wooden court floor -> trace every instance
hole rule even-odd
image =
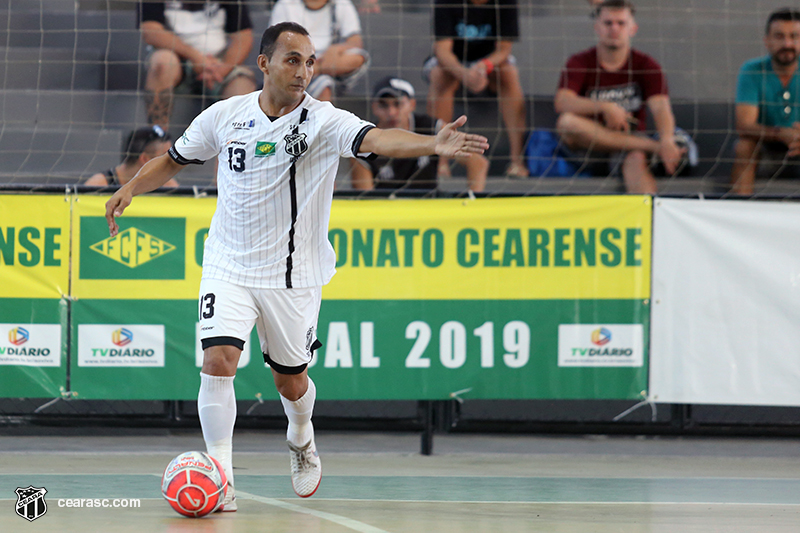
[[[275,432],[237,432],[234,442],[234,462],[239,511],[197,519],[180,518],[160,497],[160,476],[169,459],[183,451],[203,448],[200,432],[171,433],[166,431],[110,436],[4,436],[0,429],[0,532],[95,532],[168,533],[309,532],[418,533],[422,532],[663,533],[723,532],[796,533],[800,530],[800,441],[788,439],[736,439],[437,435],[433,456],[419,456],[419,436],[410,434],[318,433],[317,440],[323,463],[323,479],[318,493],[306,501],[293,495],[288,475],[288,455],[281,435]],[[31,523],[15,514],[16,487],[46,487],[47,512]],[[139,508],[59,508],[59,499],[140,499]]]

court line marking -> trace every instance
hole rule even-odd
[[[481,504],[546,505],[678,505],[729,506],[791,507],[800,507],[800,503],[742,502],[698,502],[654,501],[620,501],[616,502],[602,501],[522,501],[474,500],[410,500],[376,499],[324,498],[314,498],[314,501],[325,502],[340,502],[353,503],[362,502],[369,503],[373,502],[380,503],[421,503],[444,504]],[[272,499],[237,491],[237,495],[246,495],[245,499],[250,499],[264,503],[274,504],[263,500],[271,500],[278,503],[277,506],[309,514],[321,513],[333,516],[338,516],[296,505],[277,499]],[[143,497],[138,499],[144,501],[163,501],[163,498],[155,498]],[[372,533],[389,533],[383,530],[373,528],[365,531]],[[0,502],[5,501],[18,501],[13,498],[0,498]],[[344,517],[339,517],[347,520],[351,520]],[[373,527],[365,524],[366,527]]]
[[[694,476],[690,477],[674,476],[655,477],[643,476],[610,477],[602,476],[536,476],[474,475],[407,475],[385,474],[355,475],[333,474],[327,478],[397,478],[401,479],[410,478],[418,478],[435,479],[439,478],[462,479],[481,478],[527,480],[584,480],[623,481],[627,480],[640,481],[751,481],[783,482],[787,481],[800,482],[800,477],[744,477]],[[100,472],[96,473],[76,472],[0,472],[0,477],[7,476],[127,476],[152,476],[161,477],[161,474],[136,472]],[[282,474],[250,474],[236,471],[236,477],[272,477],[277,478],[286,477]]]
[[[333,522],[358,532],[363,533],[389,533],[386,531],[353,519],[326,512],[308,508],[287,502],[271,498],[264,497],[237,490],[236,496],[266,504],[281,508],[294,512],[307,514]]]
[[[367,502],[390,503],[426,503],[445,504],[449,503],[456,504],[497,504],[558,505],[718,505],[729,506],[733,505],[740,506],[800,506],[800,503],[744,502],[701,502],[693,501],[689,502],[671,501],[549,501],[534,500],[528,501],[478,500],[407,500],[385,499],[363,499],[341,498],[315,498],[315,501],[338,502]]]

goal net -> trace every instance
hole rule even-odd
[[[90,176],[120,163],[121,144],[131,130],[149,125],[145,108],[144,79],[148,51],[137,28],[136,2],[129,0],[3,0],[0,4],[0,118],[0,187],[64,186],[83,182]],[[785,3],[781,0],[640,0],[636,3],[639,29],[632,45],[656,59],[666,74],[676,122],[697,143],[697,160],[679,175],[658,177],[660,194],[729,195],[736,136],[734,116],[737,73],[744,61],[766,54],[762,39],[768,14]],[[587,0],[518,0],[520,36],[513,49],[525,98],[526,138],[530,132],[554,132],[556,117],[552,101],[565,60],[596,42]],[[361,9],[360,17],[365,47],[372,58],[367,74],[349,90],[335,95],[335,103],[373,121],[369,99],[373,84],[384,75],[395,75],[410,81],[416,89],[418,111],[424,111],[430,88],[421,67],[432,51],[432,0],[377,0],[377,4],[353,0]],[[486,194],[542,194],[615,193],[623,191],[621,179],[613,173],[513,179],[503,175],[509,163],[510,148],[501,108],[494,94],[458,91],[455,102],[455,115],[468,114],[468,130],[486,135],[491,143]],[[211,99],[200,95],[177,92],[170,131],[173,140]],[[268,26],[273,0],[247,0],[256,38],[246,65],[254,68],[260,34]],[[757,180],[756,195],[791,197],[800,190],[797,181],[768,174]],[[184,170],[178,179],[183,186],[213,187],[214,164]],[[466,170],[453,163],[451,178],[439,178],[439,191],[462,194],[467,189]],[[351,190],[349,164],[341,164],[336,190]]]

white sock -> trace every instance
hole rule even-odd
[[[237,413],[234,389],[234,376],[214,376],[200,372],[201,382],[198,397],[198,412],[208,453],[220,462],[231,485],[233,485],[232,458],[232,443],[233,429]]]
[[[308,443],[313,436],[313,427],[311,420],[314,405],[316,397],[316,388],[314,383],[309,376],[308,381],[308,388],[305,394],[299,399],[295,401],[291,401],[282,396],[281,399],[285,412],[289,421],[287,432],[287,440],[297,446],[302,446]]]

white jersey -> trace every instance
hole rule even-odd
[[[258,100],[260,91],[233,97],[214,104],[197,117],[169,151],[171,157],[180,164],[197,163],[218,156],[218,201],[204,249],[203,278],[220,280],[251,288],[307,288],[327,284],[335,272],[335,255],[328,238],[328,228],[334,184],[340,157],[355,157],[365,135],[374,126],[351,113],[336,108],[328,102],[317,101],[307,94],[299,106],[288,114],[272,120],[261,109]]]
[[[341,42],[354,35],[361,34],[360,21],[357,10],[351,0],[329,0],[322,8],[315,10],[308,9],[302,0],[279,0],[273,7],[270,19],[270,26],[283,22],[294,22],[303,26],[309,33],[311,39],[315,46],[317,56],[321,57],[330,45]]]

